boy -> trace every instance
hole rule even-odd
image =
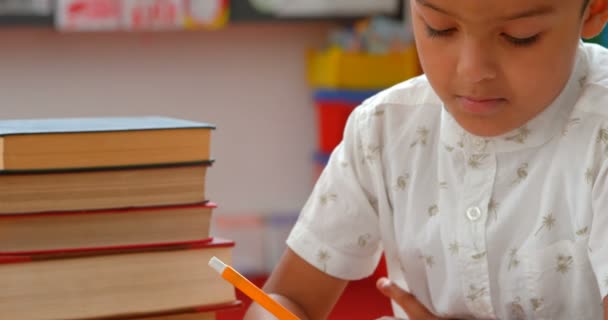
[[[353,112],[345,129],[344,140],[333,153],[288,240],[289,248],[264,288],[303,319],[325,319],[349,280],[370,276],[384,251],[390,280],[379,280],[379,290],[393,299],[395,316],[416,319],[608,319],[602,300],[608,293],[608,236],[608,52],[598,46],[581,44],[580,37],[592,37],[601,31],[608,17],[608,8],[604,0],[411,0],[412,19],[421,62],[426,75],[403,83],[368,100]],[[245,319],[265,319],[263,310],[253,305]]]

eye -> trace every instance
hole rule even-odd
[[[437,37],[443,37],[451,35],[452,33],[456,31],[456,29],[454,28],[445,29],[441,30],[435,29],[431,27],[427,24],[426,27],[427,35],[432,38]]]
[[[537,34],[533,36],[525,38],[520,38],[511,36],[507,34],[502,34],[503,37],[512,44],[516,46],[523,47],[525,47],[530,46],[534,44],[539,40],[541,34]]]

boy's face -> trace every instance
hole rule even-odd
[[[493,136],[505,133],[523,125],[550,105],[564,87],[571,73],[580,37],[583,20],[581,14],[583,0],[411,0],[413,24],[422,66],[433,88],[444,102],[449,111],[461,126],[471,133],[482,136]]]

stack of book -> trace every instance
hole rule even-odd
[[[210,143],[213,126],[209,124],[162,117],[129,117],[125,118],[85,118],[0,121],[0,289],[0,318],[25,320],[64,319],[173,319],[177,320],[214,319],[217,311],[240,306],[233,287],[207,265],[213,255],[230,264],[234,242],[210,237],[209,226],[214,204],[208,201],[205,194],[205,174],[212,162],[210,155]]]

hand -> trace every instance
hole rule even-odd
[[[416,297],[400,288],[400,287],[388,279],[386,278],[379,278],[376,284],[379,291],[387,297],[395,301],[406,313],[411,320],[449,320],[447,319],[440,318],[434,315],[422,304],[416,299]],[[391,318],[384,317],[380,319],[395,319]]]

